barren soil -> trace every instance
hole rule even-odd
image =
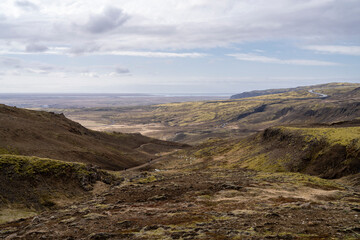
[[[243,169],[234,170],[218,169],[198,171],[173,171],[145,172],[127,171],[120,173],[126,180],[119,186],[98,189],[94,198],[54,211],[44,212],[38,216],[20,220],[0,226],[0,238],[11,239],[300,239],[360,239],[360,196],[358,189],[331,181],[326,185],[295,182],[289,177],[274,176]]]

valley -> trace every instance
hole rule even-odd
[[[324,123],[329,123],[350,120],[360,117],[359,92],[359,84],[339,84],[334,84],[310,86],[297,89],[282,89],[280,93],[268,94],[268,91],[257,93],[257,96],[237,99],[232,98],[227,100],[175,103],[145,106],[74,109],[69,110],[61,109],[67,117],[92,129],[97,130],[128,132],[139,132],[147,136],[165,140],[196,144],[210,137],[219,137],[223,138],[248,136],[269,127],[278,125]],[[330,95],[326,98],[320,97],[317,93]],[[308,91],[316,89],[316,93]]]
[[[228,99],[170,103],[136,106],[102,106],[82,108],[48,108],[41,112],[39,108],[23,109],[0,104],[0,239],[360,239],[360,84],[331,83],[287,89],[274,89],[237,94]]]

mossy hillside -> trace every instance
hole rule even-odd
[[[305,90],[301,90],[299,91],[291,91],[282,93],[263,95],[244,99],[251,99],[256,100],[254,99],[273,100],[286,100],[295,99],[293,100],[299,99],[319,97],[317,95]]]
[[[335,83],[322,84],[318,85],[306,86],[302,86],[294,88],[271,89],[263,90],[258,90],[247,92],[245,92],[231,96],[231,99],[236,99],[241,98],[241,99],[250,97],[274,95],[279,94],[286,94],[290,92],[302,92],[312,90],[320,91],[324,90],[328,90],[332,91],[333,89],[337,92],[337,89],[346,88],[350,88],[359,87],[360,85],[360,84],[348,83],[341,83],[333,82]]]
[[[0,171],[7,174],[9,176],[19,178],[33,178],[39,175],[43,175],[55,177],[62,177],[64,176],[80,178],[91,175],[91,173],[84,164],[69,163],[57,160],[43,158],[23,156],[18,156],[12,155],[4,154],[0,156]]]
[[[284,183],[288,183],[293,185],[297,185],[310,186],[322,189],[331,190],[340,189],[344,189],[343,185],[340,184],[334,181],[321,178],[320,177],[312,176],[306,174],[287,172],[279,172],[273,173],[261,172],[257,172],[259,173],[254,176],[254,179],[259,179],[257,180],[272,182],[276,182],[280,181]]]
[[[9,147],[5,148],[0,147],[0,154],[8,154],[17,155],[18,153],[16,149],[13,149]]]
[[[171,120],[172,124],[183,126],[196,123],[203,123],[223,121],[232,121],[238,116],[261,106],[266,102],[274,100],[283,100],[313,98],[315,94],[312,94],[307,91],[292,91],[290,92],[254,97],[238,100],[222,100],[218,101],[196,102],[176,103],[157,105],[157,109],[153,112],[156,118],[160,118],[163,119],[167,117]]]
[[[360,84],[356,84],[352,85],[340,85],[337,87],[330,88],[316,89],[316,93],[317,92],[331,96],[337,96],[341,94],[345,94],[355,89],[360,87]]]
[[[218,156],[226,153],[232,150],[236,144],[234,142],[221,139],[213,138],[215,139],[210,139],[189,151],[193,156],[197,158],[212,157]]]
[[[292,132],[293,134],[297,134],[303,136],[306,142],[319,141],[323,140],[327,142],[331,145],[339,144],[346,146],[350,144],[354,144],[358,147],[360,147],[360,127],[325,127],[307,128],[281,127],[282,131]]]
[[[18,197],[26,201],[21,195],[22,191],[30,191],[31,195],[36,195],[36,197],[40,197],[40,204],[47,205],[47,199],[51,197],[53,192],[72,192],[77,193],[91,190],[95,181],[101,181],[107,184],[118,182],[120,179],[104,171],[98,169],[92,166],[79,163],[71,163],[58,160],[34,157],[9,155],[0,155],[0,177],[2,181],[0,184],[2,187],[2,200],[13,199],[16,204]],[[14,192],[14,188],[19,188],[18,192]],[[26,187],[27,185],[28,189],[21,189]]]
[[[262,105],[263,101],[259,100],[251,101],[226,100],[222,101],[200,102],[179,103],[158,105],[156,110],[152,113],[156,119],[157,118],[164,120],[170,123],[170,125],[174,125],[185,126],[203,123],[214,123],[220,121],[230,121],[240,114]]]
[[[211,139],[203,143],[194,148],[182,153],[187,158],[197,158],[197,162],[206,161],[206,166],[213,168],[226,168],[230,169],[243,168],[247,168],[253,170],[272,173],[277,172],[299,172],[319,176],[325,178],[337,178],[358,172],[360,169],[360,146],[359,142],[360,134],[360,127],[315,127],[311,128],[291,127],[273,127],[252,136],[241,139]]]
[[[43,158],[5,154],[0,154],[0,224],[6,222],[28,217],[33,216],[46,209],[52,208],[56,208],[65,204],[69,204],[85,197],[90,196],[92,187],[96,181],[102,181],[109,184],[114,182],[118,179],[103,171],[97,170],[96,168],[82,164],[65,162],[57,160]]]
[[[91,191],[97,181],[101,181],[105,184],[111,184],[120,183],[120,179],[106,172],[87,165],[75,163],[71,163],[50,159],[34,157],[9,155],[0,155],[0,213],[6,212],[6,209],[11,209],[17,212],[17,215],[25,217],[28,213],[36,213],[45,209],[54,208],[68,204],[91,195]],[[2,221],[8,221],[13,220],[13,218],[2,217]]]
[[[251,157],[248,159],[242,162],[239,166],[250,169],[266,172],[284,172],[288,169],[283,165],[292,160],[288,159],[280,158],[275,160],[271,160],[265,153],[263,153]]]
[[[268,129],[248,143],[249,146],[253,146],[251,151],[248,151],[246,155],[240,158],[241,166],[246,168],[268,172],[283,172],[285,171],[306,173],[319,176],[326,178],[338,178],[346,175],[355,173],[360,170],[359,158],[360,154],[360,127],[319,127],[310,128],[290,127],[276,127]]]

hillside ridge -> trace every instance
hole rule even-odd
[[[73,162],[79,162],[93,164],[105,169],[114,170],[121,170],[139,165],[158,157],[157,155],[186,147],[186,145],[158,140],[143,136],[139,134],[106,133],[90,130],[75,122],[65,117],[64,114],[57,114],[49,112],[28,110],[4,105],[0,105],[0,153],[16,154],[49,158]],[[151,145],[151,147],[142,148],[143,145]]]

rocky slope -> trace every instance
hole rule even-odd
[[[109,191],[99,194],[91,200],[82,201],[56,211],[48,211],[36,216],[0,225],[0,238],[11,239],[358,239],[360,233],[359,212],[360,195],[353,187],[330,181],[299,174],[269,174],[241,169],[232,170],[211,168],[206,170],[149,173],[129,172],[123,174],[125,180],[121,185],[112,187]]]
[[[44,210],[49,209],[55,209],[85,197],[90,197],[90,192],[96,184],[118,184],[122,181],[106,172],[93,167],[75,163],[70,163],[57,160],[15,155],[0,155],[0,223],[28,216],[29,215],[35,215]]]

